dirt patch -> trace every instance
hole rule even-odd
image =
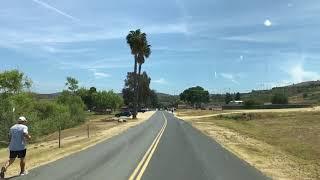
[[[62,131],[63,138],[62,139],[62,147],[58,149],[58,133],[54,133],[50,135],[43,138],[40,142],[32,144],[28,146],[27,163],[27,167],[29,170],[34,168],[57,160],[67,156],[76,152],[78,152],[93,146],[100,142],[120,134],[128,129],[141,123],[145,121],[151,117],[154,113],[154,111],[149,111],[151,112],[140,113],[137,120],[130,120],[125,123],[120,123],[112,121],[109,116],[103,117],[100,116],[97,118],[92,119],[87,123],[78,127],[73,128]],[[7,176],[11,176],[15,175],[19,173],[19,163],[16,163],[8,169]],[[9,153],[7,149],[0,149],[0,164],[2,165],[7,159]],[[90,127],[90,138],[87,137],[87,125],[91,126]]]

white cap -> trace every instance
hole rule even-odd
[[[22,116],[20,117],[19,117],[18,121],[25,122],[28,120],[23,116]]]

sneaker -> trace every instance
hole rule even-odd
[[[1,168],[0,177],[2,179],[4,179],[5,175],[5,167],[3,167]]]
[[[28,171],[23,171],[25,172],[21,172],[20,175],[21,176],[27,175],[28,173]]]

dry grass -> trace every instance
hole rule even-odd
[[[230,111],[214,110],[203,110],[187,109],[178,109],[175,113],[177,116],[182,117],[194,117],[198,116],[205,117],[212,115],[228,112],[232,112]]]
[[[224,115],[219,115],[203,118],[196,118],[189,120],[194,126],[213,138],[219,142],[229,150],[259,169],[267,175],[275,179],[320,179],[320,112],[316,110],[310,111],[294,111],[286,112],[283,109],[282,112],[276,112],[258,113],[254,111],[250,113],[246,112],[237,112],[236,114]]]
[[[69,155],[83,150],[95,145],[100,142],[110,138],[123,132],[129,128],[137,125],[143,122],[153,115],[155,112],[148,112],[144,113],[140,113],[137,120],[130,120],[126,123],[119,123],[111,120],[111,116],[92,116],[89,122],[83,125],[73,128],[62,131],[62,148],[58,148],[58,134],[57,132],[43,138],[38,142],[28,146],[27,161],[27,168],[31,169],[48,163],[62,158]],[[11,176],[15,175],[19,173],[19,167],[17,162],[11,167],[9,169],[7,175]],[[0,164],[2,165],[6,160],[8,156],[8,149],[0,149]],[[91,126],[90,127],[90,138],[87,137],[87,125]]]

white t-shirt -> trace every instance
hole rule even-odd
[[[20,151],[26,149],[26,143],[25,139],[24,134],[28,134],[28,127],[26,125],[20,124],[16,124],[10,128],[10,134],[11,138],[9,148],[12,151]]]

